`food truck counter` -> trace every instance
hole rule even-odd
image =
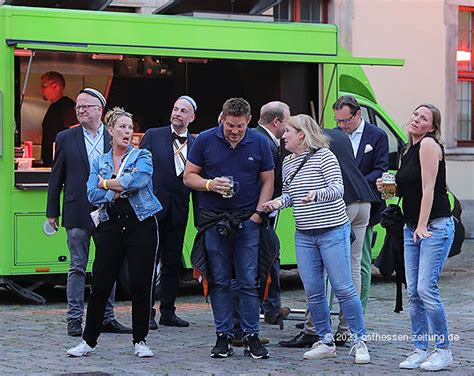
[[[51,168],[32,168],[24,170],[15,170],[15,185],[18,189],[27,190],[44,190],[48,188],[48,183],[51,171]]]

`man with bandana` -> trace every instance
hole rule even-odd
[[[189,124],[193,122],[197,108],[196,102],[191,97],[183,95],[176,100],[172,109],[169,126],[151,129],[146,132],[139,147],[147,149],[152,153],[153,161],[153,190],[164,208],[157,214],[159,237],[158,259],[160,263],[159,291],[160,307],[160,325],[180,327],[189,327],[189,322],[178,317],[175,312],[175,304],[180,272],[182,265],[182,252],[185,232],[188,219],[190,189],[183,184],[183,174],[188,152],[195,138],[188,131]],[[153,307],[150,319],[150,330],[157,330],[157,324],[155,320],[156,311]],[[155,291],[152,296],[152,304],[154,304]]]

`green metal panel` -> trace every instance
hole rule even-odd
[[[399,59],[354,58],[349,55],[342,56],[338,55],[337,27],[333,25],[317,24],[253,22],[209,20],[186,17],[130,14],[103,12],[56,10],[36,8],[17,8],[5,6],[3,12],[10,17],[13,26],[6,37],[10,42],[18,42],[19,47],[35,49],[112,53],[239,59],[353,64],[402,65],[403,61]],[[0,18],[3,11],[0,7]],[[59,49],[57,44],[63,44]]]
[[[67,273],[70,261],[69,252],[66,241],[66,231],[62,226],[54,236],[46,236],[42,230],[42,225],[45,219],[46,197],[46,191],[42,190],[24,191],[13,188],[13,181],[10,190],[14,189],[10,197],[12,206],[8,216],[12,221],[12,228],[8,236],[11,241],[11,246],[7,250],[6,254],[10,268],[0,274],[1,275],[32,275],[50,273]],[[92,241],[88,268],[90,272],[95,252],[95,248]],[[13,172],[13,160],[7,168]]]
[[[337,55],[337,28],[332,25],[318,25],[314,27],[292,23],[285,24],[194,19],[189,17],[127,14],[118,13],[57,10],[49,9],[4,7],[3,12],[10,17],[13,26],[6,37],[15,40],[71,43],[88,45],[87,51],[93,51],[147,54],[154,51],[148,48],[158,49],[169,56],[180,56],[184,50],[187,56],[234,57],[240,52],[242,58],[257,57],[261,54],[271,56],[275,59],[280,55]],[[129,46],[129,50],[122,47]]]
[[[0,158],[0,206],[1,210],[0,219],[0,252],[0,275],[7,273],[11,270],[12,265],[11,252],[13,247],[12,240],[13,229],[12,218],[12,202],[11,195],[13,188],[13,163],[14,117],[13,77],[13,55],[11,49],[4,43],[0,43],[0,89],[3,93],[2,111],[0,115],[2,118],[2,155]],[[10,24],[9,20],[0,18],[0,40],[4,41],[10,28]]]

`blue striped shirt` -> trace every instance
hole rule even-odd
[[[82,127],[83,129],[84,138],[89,162],[89,166],[92,166],[93,161],[100,155],[104,154],[104,142],[103,140],[104,126],[102,122],[96,133],[95,138],[92,133],[84,127]]]

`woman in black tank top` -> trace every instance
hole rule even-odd
[[[401,161],[401,165],[396,176],[398,196],[403,198],[403,210],[406,222],[404,233],[404,252],[409,308],[412,327],[412,338],[416,349],[400,364],[400,368],[409,369],[420,368],[433,371],[442,369],[452,364],[452,358],[445,310],[439,294],[438,283],[442,269],[450,250],[454,235],[454,224],[451,216],[446,185],[446,167],[443,147],[439,143],[441,116],[438,108],[428,104],[422,104],[415,109],[408,123],[409,145]],[[435,350],[430,353],[427,352],[430,341],[434,342]],[[376,185],[381,190],[380,178]]]

